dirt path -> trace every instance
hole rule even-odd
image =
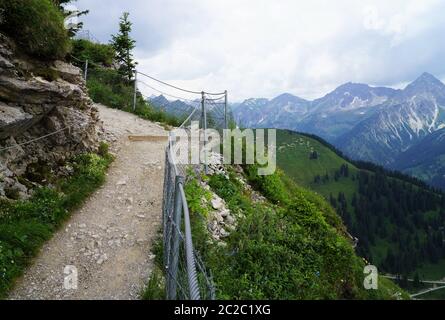
[[[161,224],[161,211],[165,141],[130,141],[128,135],[143,135],[166,136],[167,132],[162,127],[124,112],[98,106],[108,140],[112,141],[111,151],[116,154],[116,158],[109,171],[105,185],[93,194],[81,209],[75,213],[62,229],[44,246],[32,265],[18,282],[10,297],[12,299],[137,299],[151,271],[154,257],[150,253],[151,245]],[[64,268],[69,265],[76,266],[78,274],[78,290],[64,288]]]

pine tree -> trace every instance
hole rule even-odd
[[[89,13],[89,10],[79,11],[73,11],[67,10],[65,9],[65,5],[77,0],[53,0],[54,3],[64,15],[66,17],[70,16],[79,18],[80,16],[85,15]],[[74,23],[69,25],[68,28],[68,33],[70,37],[74,37],[78,31],[82,29],[83,27],[83,22],[77,22],[79,23]]]
[[[319,157],[318,152],[314,150],[312,152],[311,150],[310,157],[309,155],[310,160],[317,160]]]
[[[403,287],[401,288],[407,288],[408,286],[408,275],[405,273],[403,273],[400,285]]]
[[[420,278],[418,273],[416,271],[414,279],[414,286],[415,288],[419,288],[421,284],[420,282]]]
[[[315,177],[314,175],[314,183],[316,184],[320,184],[321,180],[321,179],[320,175],[316,175]]]
[[[132,51],[135,47],[136,41],[131,38],[130,34],[132,30],[132,24],[129,20],[129,12],[124,12],[120,20],[119,31],[118,35],[112,35],[112,39],[111,43],[116,52],[116,58],[119,65],[119,73],[130,82],[133,78],[135,71],[136,66],[136,62],[134,61]]]
[[[352,201],[351,203],[354,208],[357,206],[357,194],[354,192],[353,194]]]

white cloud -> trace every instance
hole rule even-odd
[[[122,11],[129,11],[134,25],[134,35],[138,44],[136,55],[141,70],[165,80],[197,90],[229,90],[230,96],[237,100],[252,97],[271,97],[286,91],[307,98],[317,97],[345,82],[350,81],[387,85],[408,81],[425,71],[441,76],[445,74],[445,66],[440,62],[445,53],[445,42],[441,39],[445,29],[445,21],[440,14],[445,8],[445,3],[438,0],[366,0],[362,1],[350,0],[331,1],[327,0],[300,1],[292,0],[269,1],[263,0],[226,1],[193,0],[156,0],[148,2],[144,0],[121,1],[117,0],[79,0],[78,5],[81,9],[90,8],[92,13],[86,18],[85,27],[105,42],[117,28],[118,18]]]
[[[363,14],[364,18],[363,24],[365,28],[365,29],[372,30],[381,30],[383,27],[385,23],[381,17],[380,16],[378,8],[374,6],[367,6],[369,7],[365,7]]]

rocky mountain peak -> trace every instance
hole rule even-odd
[[[339,86],[335,91],[339,92],[343,92],[346,90],[358,90],[369,89],[370,87],[369,85],[361,83],[348,82],[344,84]]]
[[[440,84],[438,83],[442,84],[440,80],[439,80],[434,76],[431,74],[427,72],[423,72],[422,75],[417,78],[414,82],[426,82],[431,84],[435,83]]]
[[[407,86],[404,91],[407,94],[413,95],[425,93],[429,93],[440,96],[445,98],[445,85],[438,79],[429,73],[425,72],[414,81]]]
[[[243,104],[249,106],[262,106],[268,103],[269,101],[268,99],[264,98],[251,98],[244,101]]]
[[[163,96],[164,95],[161,95],[157,96],[153,96],[148,100],[151,101],[153,104],[158,105],[162,105],[170,103],[168,102],[170,101]]]
[[[296,96],[289,93],[285,93],[278,96],[271,101],[273,103],[307,103],[308,101],[299,97]]]

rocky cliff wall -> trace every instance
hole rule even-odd
[[[101,130],[99,123],[98,112],[94,107],[87,93],[80,69],[62,61],[41,62],[22,55],[11,40],[0,34],[0,197],[25,197],[30,195],[32,186],[48,183],[45,178],[48,173],[61,174],[65,169],[65,161],[78,154],[91,151],[97,148],[98,141]]]

